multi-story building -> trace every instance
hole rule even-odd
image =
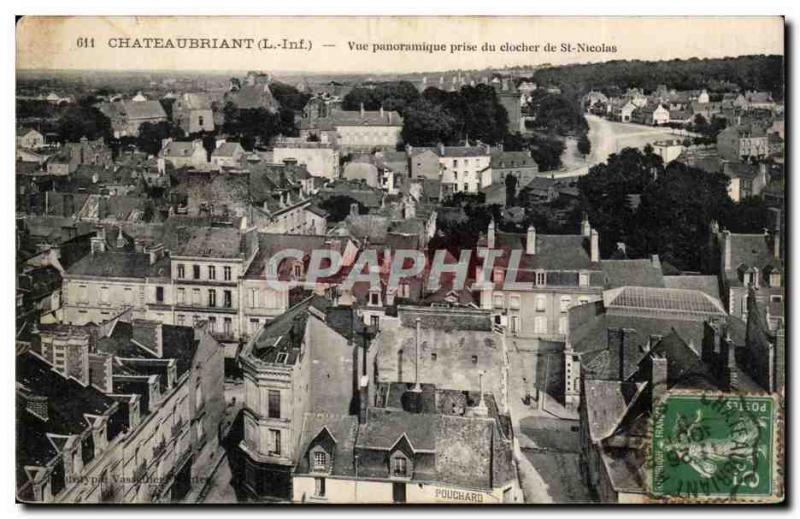
[[[175,124],[182,129],[186,136],[197,133],[204,132],[210,132],[214,130],[214,115],[212,109],[210,98],[205,94],[193,93],[184,93],[176,98],[172,106],[172,119]]]
[[[138,136],[140,127],[144,123],[154,124],[167,121],[167,114],[159,101],[142,99],[122,100],[98,105],[99,110],[110,119],[113,132],[115,138]]]
[[[30,341],[17,356],[18,439],[18,497],[25,502],[90,503],[107,502],[150,503],[177,501],[199,492],[219,451],[218,427],[224,413],[222,348],[205,330],[130,319],[130,311],[100,324],[87,326],[47,325],[33,333]]]
[[[316,140],[333,145],[343,152],[372,151],[376,149],[393,149],[402,142],[401,134],[403,123],[403,117],[396,111],[385,111],[382,106],[379,110],[371,111],[365,110],[362,105],[361,109],[356,111],[333,110],[321,117],[312,114],[300,122],[300,134],[301,138]]]
[[[112,165],[112,151],[105,143],[102,137],[92,141],[88,140],[86,137],[82,137],[79,142],[68,142],[54,155],[47,160],[46,167],[48,174],[53,175],[68,175],[75,172],[79,166],[99,166],[103,168],[110,168]]]
[[[239,470],[245,491],[262,499],[292,500],[292,472],[302,456],[300,446],[304,425],[309,416],[334,415],[349,415],[359,408],[359,382],[362,374],[372,370],[374,353],[369,350],[369,332],[360,322],[353,308],[332,308],[323,298],[311,297],[298,304],[263,328],[248,341],[240,356],[245,383],[244,437],[240,445]]]
[[[743,159],[756,158],[764,158],[769,154],[768,137],[764,128],[758,125],[734,125],[726,128],[717,135],[716,143],[719,154],[722,159],[732,161],[738,161]]]
[[[490,164],[491,168],[491,183],[504,185],[507,176],[514,176],[517,180],[517,185],[520,189],[526,187],[537,175],[538,171],[538,165],[532,157],[530,151],[505,151],[501,148],[492,151]]]
[[[773,230],[758,234],[742,234],[720,229],[716,222],[712,222],[710,232],[709,257],[711,270],[718,272],[721,289],[720,295],[729,314],[747,320],[749,289],[753,287],[753,293],[767,310],[769,323],[774,330],[778,320],[783,319],[784,290],[785,282],[781,245],[780,217],[778,211],[772,210],[776,220]],[[719,261],[718,266],[713,265],[715,258]]]
[[[459,192],[476,193],[492,183],[491,154],[490,147],[485,145],[470,146],[467,142],[466,146],[447,146],[441,145],[436,148],[438,155],[441,173],[442,190],[445,195]]]
[[[305,141],[301,138],[283,138],[275,141],[273,151],[273,162],[280,164],[286,161],[305,166],[308,172],[313,176],[331,180],[338,178],[340,174],[340,152],[334,145],[327,143]]]
[[[568,323],[567,313],[570,307],[598,300],[602,296],[603,276],[599,255],[599,235],[584,218],[581,235],[541,235],[531,226],[525,234],[498,232],[491,221],[487,234],[482,236],[478,244],[479,250],[500,252],[491,272],[484,273],[480,266],[474,288],[479,293],[480,307],[492,311],[496,324],[506,327],[510,334],[523,338],[563,341],[567,333]]]
[[[204,148],[202,140],[196,139],[193,141],[173,141],[171,138],[164,141],[159,156],[169,163],[175,168],[188,168],[200,170],[206,170],[209,168],[208,151]]]

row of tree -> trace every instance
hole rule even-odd
[[[587,212],[593,227],[597,229],[601,237],[601,254],[606,257],[613,253],[618,242],[625,243],[629,257],[644,257],[655,253],[681,270],[700,271],[703,266],[703,255],[709,239],[709,223],[714,220],[733,232],[760,232],[769,224],[769,211],[761,199],[749,198],[735,204],[728,195],[728,178],[720,173],[709,173],[674,161],[665,167],[660,156],[654,154],[649,146],[642,151],[630,147],[610,156],[606,162],[592,167],[587,175],[580,178],[578,184],[582,209]]]

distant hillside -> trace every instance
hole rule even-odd
[[[700,59],[657,61],[612,61],[600,63],[561,66],[537,70],[533,77],[539,85],[558,85],[563,91],[578,94],[594,89],[612,93],[629,88],[642,88],[647,92],[655,90],[660,83],[679,90],[686,90],[707,88],[712,91],[728,90],[732,83],[744,90],[770,91],[775,99],[782,99],[784,92],[783,57],[776,55],[759,55],[717,59]]]

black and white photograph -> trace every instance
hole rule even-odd
[[[20,16],[16,24],[14,126],[15,271],[14,448],[15,499],[18,504],[359,505],[565,505],[786,504],[788,290],[785,19],[777,16],[630,17],[358,16],[342,17]]]

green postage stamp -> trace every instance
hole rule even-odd
[[[653,409],[651,497],[675,501],[697,501],[705,499],[760,502],[774,500],[777,496],[775,467],[777,431],[779,427],[776,400],[769,396],[755,396],[731,394],[669,394]]]

